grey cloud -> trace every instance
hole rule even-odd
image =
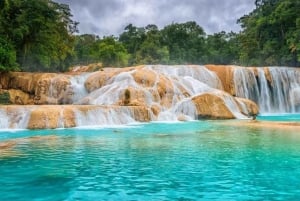
[[[80,22],[79,27],[80,33],[93,33],[101,36],[106,35],[117,35],[121,33],[126,25],[131,23],[137,26],[145,26],[148,24],[156,24],[161,28],[173,22],[177,22],[196,21],[209,34],[224,30],[227,31],[237,31],[240,29],[236,22],[238,18],[254,9],[254,0],[85,0],[56,0],[59,2],[69,4],[75,20]]]

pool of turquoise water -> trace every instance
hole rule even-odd
[[[214,200],[300,200],[300,133],[291,131],[227,126],[215,121],[198,121],[182,123],[153,123],[111,128],[84,128],[53,130],[19,131],[0,131],[0,143],[10,143],[14,146],[0,149],[0,201],[18,201],[35,200],[39,201],[80,200]]]
[[[296,113],[292,114],[288,113],[284,113],[282,114],[264,114],[257,117],[258,120],[267,121],[277,121],[288,122],[286,121],[300,122],[300,113]]]

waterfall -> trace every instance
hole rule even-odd
[[[8,117],[6,110],[2,109],[0,109],[0,129],[5,129],[10,128],[10,119]]]
[[[75,104],[76,104],[82,99],[86,96],[88,95],[88,93],[84,85],[85,82],[88,77],[91,73],[85,73],[83,74],[74,76],[70,78],[71,85],[69,87],[71,91],[73,96],[72,97],[72,103]]]
[[[259,68],[258,71],[258,83],[260,87],[259,94],[259,98],[258,103],[262,112],[267,112],[271,111],[271,92],[269,88],[267,79],[266,78],[265,73],[263,69]]]
[[[254,102],[258,102],[259,97],[259,93],[258,84],[254,73],[251,69],[237,68],[236,68],[234,72],[234,85],[235,83],[236,96],[245,98],[253,100]]]
[[[92,110],[84,111],[84,112],[79,110],[75,111],[76,125],[79,126],[103,126],[122,125],[127,124],[134,123],[138,122],[135,119],[135,113],[131,108],[125,107],[113,107],[109,108],[103,107],[99,107],[101,108],[90,109]]]
[[[30,116],[31,110],[27,108],[23,108],[13,109],[9,107],[3,107],[5,108],[0,108],[0,129],[26,129],[27,127]]]
[[[162,74],[169,77],[190,77],[201,82],[206,84],[207,85],[212,88],[223,90],[223,87],[221,82],[217,75],[213,72],[209,70],[204,66],[175,66],[155,65],[149,65],[144,68],[149,69]]]
[[[179,106],[184,99],[188,96],[192,96],[213,90],[215,88],[222,89],[222,84],[218,77],[212,72],[208,70],[203,66],[146,66],[141,69],[136,69],[126,72],[121,72],[108,80],[107,81],[104,86],[94,90],[79,102],[80,104],[104,105],[119,105],[122,98],[124,96],[125,90],[130,89],[131,99],[132,101],[150,107],[155,105],[159,107],[161,113],[157,119],[160,120],[170,121],[177,120],[177,116],[179,115]],[[138,82],[135,73],[148,72],[153,74],[153,77],[147,79],[147,75]],[[187,119],[195,119],[195,110],[182,115],[190,116]],[[153,83],[149,86],[146,86],[148,82]],[[152,80],[146,80],[148,79],[154,79]]]
[[[79,75],[65,74],[52,74],[39,79],[43,85],[36,92],[42,91],[44,93],[34,94],[41,99],[40,104],[54,104],[50,107],[41,106],[33,107],[25,107],[21,106],[14,110],[9,110],[4,106],[0,106],[0,128],[36,128],[45,127],[49,128],[60,127],[112,125],[128,124],[137,122],[158,121],[186,121],[198,119],[201,115],[214,118],[222,115],[215,111],[227,112],[225,118],[244,118],[251,114],[249,105],[255,105],[250,101],[245,103],[243,98],[239,100],[229,94],[252,100],[258,104],[262,112],[300,112],[300,72],[292,68],[252,68],[232,67],[233,74],[228,73],[228,69],[222,74],[223,69],[211,70],[204,66],[189,65],[175,66],[153,65],[142,66],[125,68],[108,68],[92,73],[84,73]],[[61,104],[74,104],[71,106],[55,106]],[[224,79],[228,86],[223,86]],[[204,112],[204,107],[210,108]]]
[[[298,69],[285,67],[252,68],[251,68],[236,67],[234,70],[234,81],[236,96],[251,99],[259,105],[261,113],[291,113],[300,112],[299,106],[300,102],[300,72]],[[269,73],[268,77],[267,79],[267,73]]]
[[[50,104],[78,104],[78,102],[86,96],[89,94],[85,88],[84,84],[87,78],[91,73],[82,73],[84,74],[70,76],[72,75],[57,75],[53,77],[50,79],[49,88],[47,96],[47,103]]]

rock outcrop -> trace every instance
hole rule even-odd
[[[7,106],[0,106],[0,117],[6,119],[5,123],[0,121],[0,127],[1,125],[5,128],[15,129],[19,128],[36,129],[43,129],[66,128],[89,125],[99,126],[104,125],[111,125],[138,122],[149,122],[151,119],[150,112],[148,108],[141,106],[128,106],[124,107],[118,106],[112,106],[80,105],[51,105],[29,106],[22,106],[11,105]],[[96,125],[91,123],[96,122]]]
[[[235,98],[239,106],[239,111],[240,109],[241,113],[247,116],[254,117],[258,115],[259,111],[259,109],[256,103],[248,99],[243,98],[239,98],[237,97]]]
[[[154,66],[150,65],[124,68],[103,68],[95,72],[81,72],[84,68],[77,69],[76,71],[62,74],[52,73],[29,73],[21,72],[1,74],[0,90],[9,96],[9,102],[15,105],[24,105],[22,106],[0,106],[0,116],[9,120],[0,120],[0,129],[2,124],[9,128],[28,128],[32,129],[66,127],[89,125],[116,124],[124,124],[139,121],[143,122],[160,120],[164,121],[200,119],[222,119],[245,118],[257,115],[259,110],[257,105],[261,88],[265,87],[269,88],[278,84],[273,81],[274,72],[266,68],[261,69],[255,68],[246,69],[234,66],[217,66],[213,65],[201,66],[192,65],[184,66]],[[299,90],[290,90],[295,106],[299,101]],[[258,85],[263,72],[265,85]],[[248,79],[248,85],[243,82]]]
[[[206,65],[206,68],[214,72],[218,77],[221,80],[224,91],[232,95],[236,94],[235,93],[234,78],[234,70],[235,66],[213,65]]]
[[[56,128],[64,128],[75,127],[76,125],[75,115],[73,110],[74,108],[67,107],[61,106],[42,106],[35,108],[30,112],[30,116],[27,128],[32,129],[40,129],[47,128],[51,129]]]
[[[200,119],[233,119],[235,118],[234,114],[230,111],[225,102],[223,98],[214,94],[208,93],[207,93],[197,96],[192,99],[197,109],[197,118]]]
[[[9,73],[5,74],[3,78],[1,77],[2,90],[8,90],[10,95],[10,99],[12,104],[25,104],[23,105],[32,104],[38,104],[36,105],[45,104],[63,104],[65,97],[68,93],[69,86],[71,85],[70,80],[71,76],[66,74],[44,73],[34,73],[17,72],[13,73]]]
[[[223,92],[216,93],[205,93],[195,97],[192,100],[196,106],[197,112],[197,119],[235,119],[238,115],[235,113],[240,113],[248,117],[254,117],[258,115],[259,111],[257,105],[253,101],[246,99],[241,98],[237,98],[230,96],[230,94]]]

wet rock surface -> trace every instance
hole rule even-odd
[[[34,73],[18,72],[1,74],[1,92],[6,94],[7,100],[14,105],[23,105],[15,109],[0,106],[0,117],[2,117],[0,128],[45,128],[72,127],[85,124],[78,120],[80,114],[86,124],[92,122],[97,125],[101,125],[101,121],[108,124],[130,123],[136,121],[183,121],[195,119],[217,119],[252,118],[260,112],[299,112],[300,98],[300,73],[299,69],[281,67],[247,68],[235,66],[218,66],[214,65],[200,66],[195,65],[177,66],[149,65],[124,68],[103,68],[95,72],[83,72],[84,67],[79,71],[61,74],[53,73]]]

